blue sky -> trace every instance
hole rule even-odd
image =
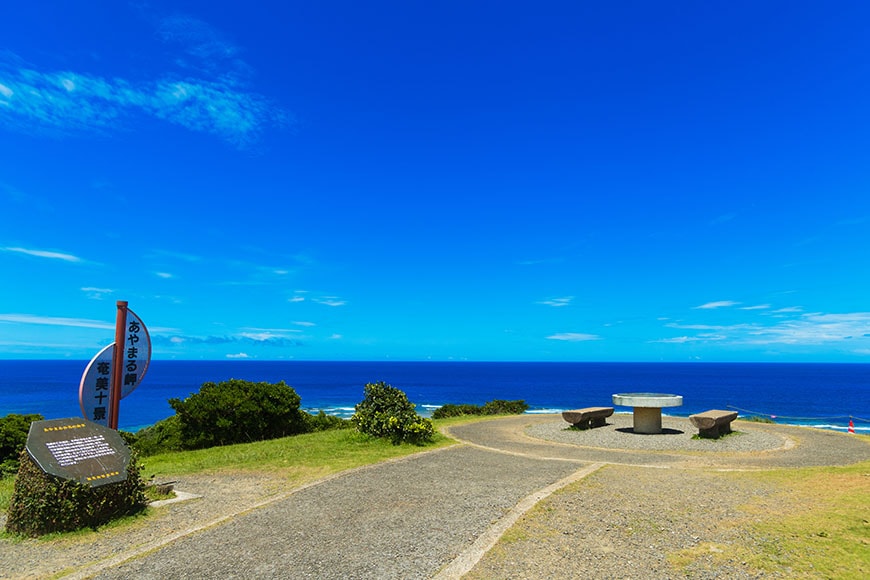
[[[0,34],[0,358],[89,358],[111,341],[116,300],[125,300],[150,328],[154,359],[694,361],[870,361],[870,37],[865,33],[870,11],[865,2],[425,2],[105,1],[69,3],[34,0],[5,7]]]

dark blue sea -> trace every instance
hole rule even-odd
[[[870,364],[655,363],[325,362],[278,361],[177,361],[153,360],[141,385],[120,403],[119,428],[133,432],[174,414],[167,399],[188,397],[204,383],[235,379],[288,383],[301,396],[303,408],[348,417],[362,397],[365,383],[384,381],[404,391],[424,416],[444,403],[482,404],[493,399],[524,399],[531,407],[530,412],[551,412],[587,406],[612,406],[611,394],[623,392],[656,392],[683,395],[684,406],[664,409],[665,414],[684,416],[713,408],[737,410],[741,416],[758,415],[782,423],[807,425],[845,431],[851,417],[857,432],[870,433]],[[78,386],[87,361],[0,360],[0,417],[10,413],[40,413],[47,419],[81,416],[78,401]],[[617,412],[631,412],[630,408],[616,407]]]

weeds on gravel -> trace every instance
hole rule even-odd
[[[704,437],[699,434],[695,434],[690,438],[693,440],[718,441],[723,439],[742,435],[743,433],[736,431],[731,431],[731,432],[723,434],[717,437]]]

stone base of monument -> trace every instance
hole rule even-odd
[[[117,431],[82,419],[73,418],[32,422],[7,513],[4,529],[11,533],[35,537],[49,533],[71,531],[87,527],[95,528],[117,518],[141,512],[147,505],[137,462],[131,460],[131,453]]]

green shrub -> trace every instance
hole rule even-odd
[[[306,432],[312,432],[323,431],[335,429],[345,429],[353,427],[353,423],[349,420],[336,416],[327,414],[321,410],[318,414],[314,415],[309,413],[305,413],[306,427]]]
[[[270,439],[306,432],[306,420],[300,408],[300,397],[293,389],[282,381],[278,383],[255,382],[231,379],[222,383],[205,382],[199,391],[182,400],[175,398],[169,400],[169,404],[176,412],[180,426],[181,440],[184,448],[193,449]]]
[[[405,442],[419,445],[432,440],[434,436],[434,428],[430,420],[421,417],[416,413],[414,404],[410,402],[404,392],[383,382],[365,384],[365,399],[356,405],[354,414],[351,420],[361,432],[377,437],[388,438],[394,444]]]
[[[509,401],[505,400],[492,400],[481,406],[469,404],[447,404],[440,407],[434,411],[432,417],[436,419],[465,415],[491,415],[514,414],[523,414],[530,406],[522,400]]]
[[[10,414],[0,418],[0,478],[16,474],[19,467],[19,457],[26,444],[30,426],[33,421],[43,420],[44,416],[37,414],[22,415],[18,414]]]
[[[776,422],[769,417],[765,416],[753,415],[743,417],[739,417],[743,420],[751,422],[768,423],[772,424]]]
[[[482,410],[481,406],[470,404],[445,404],[434,411],[432,415],[433,419],[439,419],[467,415],[480,415]]]
[[[521,414],[528,410],[529,406],[524,400],[515,400],[511,401],[505,400],[493,400],[488,402],[483,406],[482,413],[484,415],[518,414]]]
[[[94,487],[47,474],[32,460],[25,450],[19,456],[20,466],[7,514],[6,532],[34,537],[55,532],[71,531],[87,527],[95,528],[116,518],[137,513],[145,509],[147,502],[135,452],[131,456],[125,481]]]
[[[173,415],[150,426],[142,429],[136,433],[135,439],[130,445],[143,457],[149,456],[168,451],[178,451],[183,449],[180,423],[177,416]]]

